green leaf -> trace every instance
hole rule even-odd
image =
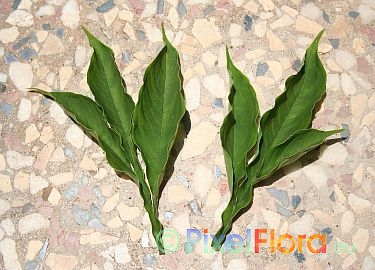
[[[87,29],[83,28],[83,29],[86,34],[90,44],[94,51],[92,55],[89,68],[87,74],[87,81],[91,91],[95,98],[96,103],[102,108],[106,119],[113,129],[117,131],[120,135],[122,140],[122,146],[133,167],[139,167],[134,144],[133,143],[131,134],[132,122],[132,117],[135,105],[130,95],[126,93],[126,87],[115,61],[113,51],[108,47],[93,36]]]
[[[180,68],[178,53],[168,40],[163,29],[163,38],[165,45],[154,60],[146,70],[143,81],[143,85],[140,90],[139,95],[138,102],[135,107],[133,123],[133,137],[135,142],[141,153],[146,165],[146,173],[148,181],[153,198],[153,203],[157,206],[161,182],[162,182],[165,173],[165,169],[178,129],[181,120],[185,112],[185,101],[182,92],[182,78]]]
[[[259,116],[259,107],[256,98],[255,92],[246,76],[234,66],[227,49],[226,53],[227,57],[227,67],[231,82],[229,98],[230,107],[229,112],[225,118],[222,126],[220,130],[220,134],[225,160],[229,184],[231,193],[233,193],[234,186],[239,184],[239,181],[245,176],[248,158],[248,154],[257,142],[258,136],[258,125],[257,121]]]
[[[31,90],[53,99],[90,135],[95,139],[106,153],[109,164],[115,169],[128,175],[137,185],[144,202],[144,206],[149,215],[152,227],[152,232],[157,244],[160,254],[164,254],[164,247],[162,241],[163,226],[158,218],[158,206],[160,187],[164,179],[167,162],[173,163],[170,156],[181,121],[186,111],[182,87],[182,78],[178,53],[168,40],[162,27],[163,38],[165,46],[145,72],[143,85],[140,91],[137,107],[134,103],[130,95],[126,93],[125,83],[115,62],[113,51],[90,33],[87,29],[83,28],[94,51],[91,60],[87,75],[87,82],[95,98],[95,102],[87,97],[73,93],[55,92],[46,92],[35,88]],[[147,180],[139,161],[137,153],[137,146],[140,151],[146,165]]]
[[[326,73],[318,55],[318,44],[323,31],[318,34],[318,35],[307,50],[305,57],[304,65],[296,75],[292,76],[286,81],[285,90],[276,100],[275,105],[272,109],[266,112],[263,116],[260,123],[262,132],[263,149],[268,149],[283,143],[299,130],[309,128],[311,124],[315,104],[321,100],[326,88]]]
[[[324,31],[321,31],[307,50],[305,55],[304,64],[300,71],[295,75],[288,78],[285,84],[285,90],[276,100],[274,107],[265,113],[261,118],[260,125],[262,136],[260,142],[259,154],[248,167],[247,172],[249,178],[257,178],[257,182],[271,175],[276,169],[280,168],[279,163],[283,164],[286,160],[278,160],[268,159],[273,155],[273,151],[282,151],[289,147],[286,142],[298,132],[311,127],[314,114],[314,109],[316,105],[321,99],[325,92],[326,88],[326,73],[318,55],[318,43]],[[311,136],[317,136],[317,133],[311,133]],[[287,159],[290,157],[283,157]]]
[[[338,130],[324,131],[313,129],[298,130],[288,141],[281,145],[276,146],[273,150],[268,152],[268,155],[263,159],[267,160],[271,160],[273,162],[264,162],[260,172],[258,174],[257,179],[254,184],[270,176],[274,172],[282,167],[292,163],[298,159],[306,153],[315,148],[319,145],[323,143],[326,138],[334,134],[341,132],[343,130]]]
[[[41,94],[56,101],[75,122],[86,132],[96,140],[104,151],[105,151],[108,162],[115,169],[125,173],[134,178],[134,173],[129,161],[121,148],[121,143],[120,136],[111,128],[107,124],[104,118],[103,112],[99,106],[91,99],[82,95],[69,92],[48,92],[34,88],[30,92],[36,92]]]
[[[230,92],[228,99],[230,104],[228,113],[224,120],[223,124],[220,130],[220,135],[225,161],[231,197],[229,205],[233,205],[233,207],[229,207],[222,213],[222,220],[223,226],[216,235],[218,240],[223,233],[225,235],[230,232],[234,216],[233,213],[233,208],[238,202],[238,189],[240,184],[246,177],[246,168],[250,152],[256,145],[259,137],[258,130],[259,107],[257,101],[255,92],[249,81],[243,73],[235,67],[231,59],[227,48],[226,52],[227,60],[227,68],[230,78],[231,83]]]
[[[258,148],[255,152],[254,158],[247,166],[246,175],[240,183],[238,187],[234,186],[232,197],[222,215],[223,224],[219,230],[215,235],[216,239],[221,239],[220,244],[224,242],[225,238],[220,237],[229,233],[235,219],[245,207],[251,204],[253,197],[253,193],[254,185],[273,174],[277,170],[288,164],[292,163],[303,155],[319,145],[330,135],[341,132],[341,130],[323,131],[311,129],[315,106],[322,98],[326,89],[326,73],[318,55],[318,43],[323,32],[320,32],[306,52],[303,68],[296,75],[292,76],[286,81],[285,90],[276,100],[274,107],[265,113],[261,119],[259,135],[253,137],[258,138]],[[228,136],[222,136],[222,140],[226,161],[230,186],[233,181],[234,170],[228,166],[228,151],[224,146]],[[237,104],[231,102],[232,108],[230,113],[225,120],[222,129],[228,130],[228,122]],[[249,125],[242,127],[241,132],[248,132],[248,128],[254,130],[254,126]],[[235,149],[237,141],[233,139],[233,145],[229,144],[231,149]],[[253,107],[254,101],[250,102],[248,100],[246,106]],[[242,159],[247,156],[242,152]],[[233,126],[235,121],[231,120]],[[217,249],[221,248],[216,246]]]

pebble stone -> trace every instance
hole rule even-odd
[[[324,147],[324,146],[320,148],[321,154],[320,159],[329,165],[340,166],[344,165],[347,157],[348,157],[348,153],[344,145],[339,143],[326,147]]]
[[[28,215],[21,218],[18,223],[18,229],[21,234],[27,234],[32,232],[41,230],[49,228],[50,222],[48,219],[46,219],[41,215],[37,213],[33,213],[33,214]]]
[[[24,10],[17,9],[11,13],[5,21],[9,24],[16,26],[23,27],[28,27],[33,25],[34,23],[34,18],[32,14]]]
[[[203,82],[203,86],[212,94],[212,96],[219,98],[223,98],[227,96],[227,89],[225,88],[225,84],[223,79],[216,74],[212,75],[210,75],[204,78]]]
[[[72,145],[76,148],[79,149],[83,147],[84,134],[82,130],[78,127],[75,125],[73,125],[67,130],[66,135],[66,140]]]
[[[179,0],[178,3],[177,8],[178,14],[180,18],[185,17],[187,15],[187,11],[185,6],[182,0]]]
[[[185,146],[181,152],[181,158],[184,160],[197,156],[202,154],[205,150],[212,142],[216,136],[216,131],[217,133],[216,127],[212,124],[208,122],[201,122],[197,127],[192,129],[189,134],[190,135],[185,142]],[[194,145],[194,147],[190,146]]]
[[[276,188],[272,187],[273,188],[267,188],[267,192],[273,197],[281,202],[284,207],[288,207],[290,202],[289,199],[288,192],[284,190],[280,190]]]
[[[60,39],[54,35],[50,34],[49,33],[42,47],[39,52],[39,55],[51,55],[60,54],[64,52],[65,50],[65,48]]]
[[[316,6],[313,2],[310,2],[308,3],[302,7],[301,11],[301,15],[302,15],[307,18],[311,19],[315,21],[322,17],[323,13],[321,9]]]
[[[52,269],[61,270],[65,269],[68,270],[73,270],[78,264],[78,258],[74,256],[70,255],[60,254],[55,253],[51,253],[47,256],[46,261],[46,265]]]
[[[222,37],[215,24],[215,20],[198,19],[193,23],[192,33],[197,39],[199,41],[203,48],[206,48],[213,44],[217,41],[221,39]]]
[[[9,150],[8,152],[7,150],[6,157],[7,163],[11,169],[16,169],[16,170],[20,169],[24,167],[28,167],[32,166],[33,162],[34,162],[35,158],[31,156],[26,156],[21,154],[21,153],[11,150]]]
[[[109,0],[105,2],[96,8],[96,11],[100,13],[104,13],[107,12],[112,9],[115,5],[113,0]]]
[[[61,16],[62,23],[67,27],[74,29],[78,27],[80,20],[79,4],[78,4],[77,0],[69,0],[63,7],[62,9]]]
[[[334,49],[338,49],[340,43],[340,39],[329,39],[330,44],[331,44]]]
[[[345,73],[344,72],[341,76],[341,81],[342,89],[346,96],[350,96],[356,93],[357,91],[357,89],[352,78],[349,74]]]
[[[187,103],[186,101],[186,106],[187,110],[191,111],[194,110],[198,108],[200,104],[201,92],[200,83],[198,79],[196,78],[192,78],[192,79],[188,81],[184,89],[186,97]]]
[[[253,23],[253,20],[249,15],[245,14],[243,22],[244,28],[245,31],[248,32],[250,30]]]
[[[48,182],[42,177],[38,175],[36,175],[32,173],[29,178],[30,185],[29,183],[30,189],[30,193],[32,194],[36,194],[40,191],[47,187],[48,187]]]
[[[257,67],[256,74],[256,76],[264,76],[268,70],[269,68],[268,64],[266,63],[259,63]]]
[[[34,77],[31,65],[26,63],[15,62],[11,62],[9,66],[9,76],[12,81],[17,88],[17,89],[21,91],[26,92],[28,88],[32,87],[33,79]]]
[[[0,243],[0,250],[2,254],[3,260],[4,268],[7,269],[21,270],[22,268],[19,261],[18,260],[18,256],[16,252],[16,242],[12,239],[8,238],[4,238]]]
[[[327,183],[328,178],[325,171],[322,167],[319,166],[314,164],[310,164],[309,166],[304,167],[303,171],[307,177],[314,185],[317,189],[318,189],[326,185]]]
[[[156,13],[159,14],[163,14],[164,8],[164,0],[158,0],[157,3],[157,9]]]
[[[348,70],[349,70],[355,65],[356,61],[355,57],[349,52],[347,51],[339,50],[336,52],[336,56],[335,59],[337,64],[343,69],[347,71]]]
[[[202,165],[198,165],[195,172],[193,176],[193,189],[195,189],[196,193],[200,195],[201,197],[205,197],[205,196],[209,190],[213,182],[213,175],[212,171],[208,168]],[[202,179],[206,179],[205,180],[204,182],[199,181]]]
[[[348,16],[353,17],[351,18],[356,19],[360,13],[355,11],[349,11],[348,14]]]
[[[292,205],[295,210],[300,204],[301,202],[301,197],[298,195],[293,195],[292,198]]]
[[[16,40],[19,34],[19,32],[18,27],[14,26],[13,26],[9,28],[4,28],[0,30],[0,41],[5,44],[13,42]]]

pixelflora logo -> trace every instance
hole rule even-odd
[[[193,252],[198,243],[203,240],[203,253],[212,253],[218,250],[223,253],[239,254],[240,253],[260,253],[260,247],[269,248],[270,253],[279,252],[283,254],[289,254],[293,252],[303,253],[306,249],[310,252],[315,254],[322,253],[327,253],[327,238],[326,234],[313,234],[309,236],[302,234],[295,237],[287,233],[276,237],[274,229],[247,229],[244,237],[238,234],[229,234],[221,247],[220,243],[224,238],[224,234],[217,238],[213,235],[208,233],[208,229],[204,229],[203,233],[197,229],[193,228],[186,230],[186,241],[184,244],[184,249],[187,254]],[[171,253],[175,252],[180,248],[181,240],[180,236],[177,231],[171,228],[165,228],[158,236],[163,244],[165,253]],[[338,254],[343,253],[350,253],[354,252],[354,245],[349,246],[348,244],[337,242],[331,251]],[[162,247],[158,246],[159,250],[162,250]],[[213,247],[210,246],[213,242]]]

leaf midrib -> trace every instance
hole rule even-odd
[[[302,93],[302,89],[304,88],[307,78],[306,80],[305,76],[307,72],[307,69],[303,75],[303,77],[304,77],[301,88],[301,91],[298,92],[297,96],[292,103],[286,115],[287,116],[288,116],[294,106],[300,98],[300,97]],[[287,121],[288,117],[285,117],[285,118],[280,127],[277,131],[276,135],[272,141],[271,145],[269,149],[271,149],[276,146],[274,145],[277,137],[278,137],[278,135],[283,128],[285,124]],[[311,59],[312,58],[309,58],[309,62],[306,62],[304,67],[305,69],[309,66]],[[293,136],[295,134],[291,134],[283,143]],[[286,89],[285,91],[287,91]]]
[[[116,108],[118,108],[118,105],[116,101],[115,103],[115,99],[113,96],[113,89],[107,79],[108,75],[106,71],[106,69],[101,69],[104,68],[104,63],[100,55],[97,52],[98,58],[100,61],[101,65],[99,65],[99,69],[101,70],[102,74],[105,74],[105,82],[107,86],[110,90],[109,92],[110,92],[111,101],[112,101]],[[107,121],[119,134],[121,134],[125,135],[125,137],[127,137],[125,132],[124,125],[119,113],[119,110],[115,109],[117,110],[113,110],[116,112],[117,120],[120,123],[123,130],[117,130],[116,126],[108,122],[108,118]],[[113,55],[113,53],[111,56],[114,63],[115,65],[115,59]],[[123,138],[122,143],[126,142],[125,141],[125,138]],[[122,88],[124,86],[121,81]]]

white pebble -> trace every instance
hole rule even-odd
[[[341,76],[341,84],[343,91],[346,96],[349,96],[355,94],[357,91],[356,87],[353,81],[351,76],[349,74],[345,73],[344,72]]]
[[[30,193],[32,194],[36,194],[40,191],[47,187],[49,185],[47,181],[40,176],[36,176],[35,174],[31,174],[30,177],[30,185],[29,183],[30,189]]]
[[[350,52],[342,50],[338,50],[336,53],[335,60],[338,65],[343,69],[347,71],[352,69],[356,63],[356,59]]]
[[[348,202],[351,207],[355,212],[360,213],[368,211],[371,207],[371,205],[372,205],[370,201],[363,198],[357,196],[351,193],[350,193],[348,197]]]
[[[74,29],[78,27],[80,19],[79,6],[76,0],[69,0],[64,6],[62,10],[62,12],[61,19],[64,25],[70,28]]]
[[[120,243],[120,244],[114,247],[114,258],[116,263],[121,264],[125,264],[131,261],[131,258],[128,252],[130,251],[125,243]]]
[[[198,165],[195,169],[195,172],[193,178],[193,187],[195,190],[202,198],[206,196],[213,182],[213,175],[212,170],[211,170],[206,167],[202,165]],[[206,179],[203,182],[202,179]]]
[[[49,220],[44,218],[41,214],[36,213],[32,213],[34,214],[31,214],[21,218],[18,224],[18,229],[21,234],[26,234],[32,232],[41,230],[46,229],[48,228],[50,224]]]
[[[55,8],[51,5],[45,5],[41,7],[40,7],[38,11],[36,12],[36,16],[39,17],[47,16],[51,16],[55,14]]]
[[[247,264],[245,259],[231,259],[228,264],[227,268],[225,269],[230,270],[236,270],[241,269],[245,270],[250,268],[249,267],[248,264]]]
[[[375,20],[375,9],[373,9],[368,6],[364,5],[360,5],[358,8],[358,12],[360,13],[360,17],[363,24],[369,24]]]
[[[27,99],[22,98],[20,102],[18,113],[18,115],[17,116],[19,121],[24,121],[28,120],[31,114],[31,101]]]
[[[203,81],[203,86],[211,93],[213,97],[222,98],[226,97],[228,93],[227,92],[224,81],[218,74],[213,74],[215,75],[210,75],[205,77]]]
[[[201,93],[200,88],[200,84],[198,78],[195,77],[190,80],[189,80],[184,89],[186,97],[186,106],[187,110],[191,111],[196,109],[199,107],[200,103],[200,97]]]
[[[0,82],[5,83],[7,80],[8,75],[4,73],[0,73]]]
[[[367,229],[359,228],[357,232],[352,236],[352,241],[354,246],[357,251],[363,253],[365,250],[366,249],[369,238],[369,232]]]
[[[317,20],[323,15],[323,13],[321,9],[316,6],[313,2],[310,2],[301,8],[301,14],[305,17],[316,21]]]
[[[76,47],[75,56],[75,63],[77,67],[83,67],[85,65],[86,61],[86,48],[83,46],[79,45]]]
[[[2,229],[3,229],[7,236],[10,236],[14,234],[15,230],[15,228],[13,222],[8,218],[4,220],[2,220],[0,226],[1,224]]]
[[[7,200],[1,199],[0,200],[0,216],[1,216],[7,212],[9,209],[10,211],[11,205]]]
[[[181,150],[181,156],[182,160],[184,160],[203,154],[205,150],[214,140],[216,136],[217,132],[217,128],[211,123],[207,121],[202,122],[196,127],[192,129],[185,143],[185,147]]]
[[[307,177],[314,185],[318,190],[319,188],[327,185],[327,176],[323,168],[320,166],[316,164],[311,164],[309,165],[304,167],[303,170],[303,171]]]
[[[0,155],[0,171],[3,171],[5,169],[6,165],[4,156],[1,154]]]
[[[83,145],[84,135],[83,131],[77,126],[75,125],[73,125],[69,127],[66,133],[66,140],[70,143],[75,147],[79,149],[82,148]]]
[[[348,155],[348,153],[344,145],[340,144],[341,143],[337,143],[329,146],[322,146],[320,150],[321,154],[320,159],[324,162],[330,165],[341,166],[345,164],[345,161]]]
[[[0,244],[0,251],[2,255],[4,269],[19,270],[23,269],[22,268],[18,260],[18,258],[16,250],[16,245],[15,241],[9,238],[5,238]]]
[[[189,228],[191,228],[191,226],[189,218],[189,214],[186,212],[184,212],[184,213],[178,216],[173,217],[172,222],[172,227],[181,235],[182,235],[186,234],[186,230]]]
[[[66,115],[64,111],[58,104],[54,102],[50,107],[50,113],[51,117],[55,119],[58,124],[60,125],[64,124],[68,117]]]
[[[20,26],[21,27],[25,27],[32,26],[34,22],[34,19],[32,14],[28,12],[23,10],[18,9],[10,13],[10,14],[6,20],[6,22],[12,25]]]
[[[212,20],[202,19],[196,19],[194,22],[191,32],[197,39],[204,49],[210,46],[221,39],[222,37],[217,27],[216,26],[215,20],[211,19]]]
[[[35,159],[34,157],[30,156],[23,155],[15,151],[11,150],[10,150],[6,152],[6,157],[9,167],[16,170],[20,169],[24,167],[31,167]]]
[[[9,66],[9,76],[12,81],[16,87],[20,90],[24,92],[26,92],[28,88],[32,86],[33,78],[32,66],[26,63],[12,62]]]
[[[5,44],[10,43],[16,40],[19,34],[18,28],[15,26],[11,26],[13,27],[1,29],[0,32],[0,41]]]

